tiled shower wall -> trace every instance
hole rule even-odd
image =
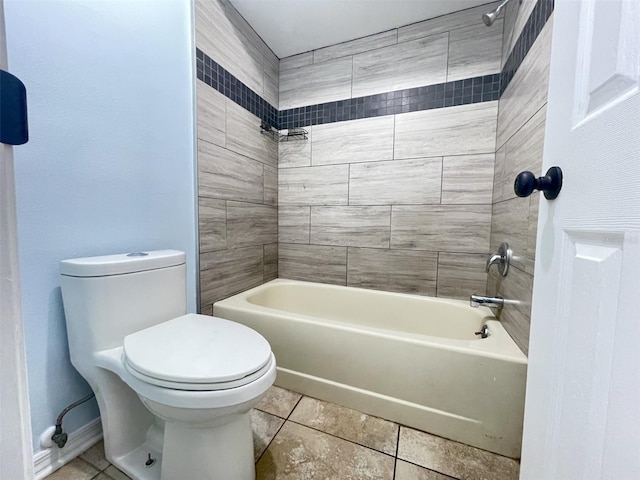
[[[309,140],[280,142],[278,164],[278,250],[279,277],[446,297],[467,298],[472,293],[485,293],[487,277],[484,268],[489,251],[498,107],[497,100],[474,103],[415,111],[409,97],[386,93],[501,72],[503,20],[499,20],[489,29],[481,21],[481,14],[492,6],[484,6],[429,20],[379,34],[283,59],[280,64],[280,106],[281,110],[380,94],[383,99],[371,98],[377,110],[369,110],[355,120],[308,125]]]
[[[209,80],[210,75],[203,76],[202,61],[198,60],[199,73],[197,83],[199,231],[200,255],[200,300],[202,312],[211,314],[213,302],[277,277],[277,144],[259,132],[260,119],[203,80]],[[231,5],[223,0],[197,0],[195,4],[196,22],[196,47],[277,109],[278,103],[278,68],[279,60]]]
[[[510,82],[499,102],[496,161],[494,182],[491,233],[491,249],[496,252],[501,242],[508,241],[514,252],[514,259],[507,277],[501,277],[493,267],[487,285],[488,294],[518,300],[519,304],[506,306],[501,313],[501,320],[507,330],[524,352],[528,352],[528,346],[538,212],[540,197],[537,192],[526,198],[517,198],[513,189],[514,178],[522,171],[529,170],[539,176],[545,174],[541,171],[543,148],[553,14],[547,22]],[[532,26],[531,18],[537,13],[535,0],[525,0],[521,3],[512,1],[506,10],[503,47],[503,63],[507,60],[523,30]]]

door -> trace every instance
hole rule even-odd
[[[640,479],[640,91],[640,2],[636,0],[558,0],[555,9],[543,171],[556,164],[564,171],[564,186],[557,200],[549,201],[541,196],[537,243],[521,475],[521,479]]]
[[[0,379],[0,479],[33,479],[33,465],[29,408],[27,392],[26,367],[21,313],[18,265],[17,236],[13,159],[13,153],[11,145],[0,143]],[[2,0],[0,0],[0,70],[7,70],[7,58]]]

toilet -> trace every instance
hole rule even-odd
[[[186,313],[186,254],[180,251],[164,250],[66,260],[60,263],[61,283],[71,362],[93,389],[100,409],[106,458],[134,480],[253,480],[255,476],[253,444],[249,413],[276,379],[276,362],[268,342],[258,333],[243,325],[215,317]]]

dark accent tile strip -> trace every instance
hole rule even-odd
[[[348,99],[305,106],[279,111],[242,82],[199,49],[196,49],[196,64],[197,78],[218,91],[262,120],[279,129],[284,129],[359,119],[497,100],[504,92],[544,26],[554,9],[554,0],[539,0],[533,10],[503,68],[502,72],[478,77]]]
[[[501,79],[500,96],[504,93],[510,82],[548,20],[554,9],[554,0],[538,0],[510,54],[501,72]]]
[[[228,98],[269,124],[275,126],[278,124],[278,113],[277,109],[233,75],[221,66],[199,49],[196,49],[196,66],[197,78],[226,96]]]
[[[367,118],[371,117],[396,114],[497,100],[499,96],[500,86],[500,73],[472,78],[395,91],[331,102],[283,110],[279,111],[279,127],[282,129]]]

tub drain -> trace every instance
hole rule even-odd
[[[156,462],[156,459],[152,458],[150,452],[148,455],[148,458],[145,463],[145,467],[148,468],[152,467]]]

